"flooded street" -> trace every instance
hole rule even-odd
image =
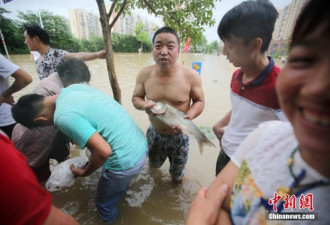
[[[209,185],[215,177],[215,165],[219,150],[219,144],[212,132],[207,134],[216,146],[216,148],[206,147],[202,156],[199,152],[196,140],[191,135],[189,157],[186,169],[187,180],[181,184],[173,184],[168,171],[169,167],[168,161],[159,169],[149,168],[148,160],[142,171],[133,181],[128,191],[119,204],[119,211],[118,220],[113,224],[156,225],[170,225],[183,224],[191,202],[199,188]],[[232,73],[235,69],[223,55],[187,54],[182,54],[179,61],[190,68],[193,61],[202,62],[201,75],[206,103],[204,111],[194,122],[203,130],[211,131],[212,125],[218,121],[222,116],[230,110],[229,88]],[[74,186],[53,193],[53,204],[75,217],[80,224],[91,225],[104,223],[99,217],[94,202],[94,196],[100,172],[98,171],[85,178],[78,178]],[[150,52],[141,54],[135,53],[115,53],[115,68],[122,94],[122,102],[124,107],[145,133],[150,123],[145,112],[136,110],[131,102],[131,98],[135,84],[136,76],[141,68],[154,63]],[[92,77],[90,85],[112,97],[112,92],[106,68],[105,60],[94,60],[87,63],[91,72]],[[14,55],[10,57],[11,61],[33,75],[33,83],[23,90],[14,95],[16,100],[23,94],[30,93],[39,81],[36,72],[35,63],[30,60],[30,55]],[[71,152],[73,157],[81,155],[86,158],[85,151],[73,146]]]

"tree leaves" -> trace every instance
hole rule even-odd
[[[212,26],[215,24],[215,20],[213,18],[213,11],[215,7],[215,2],[219,0],[212,1],[214,0],[158,0],[160,1],[152,0],[128,0],[125,8],[123,11],[123,16],[135,9],[146,9],[148,13],[160,18],[166,26],[170,26],[177,31],[182,42],[185,42],[189,36],[193,40],[201,38],[204,30],[203,26]],[[117,0],[113,1],[109,1],[116,4],[115,8],[117,13],[123,4],[124,0]]]

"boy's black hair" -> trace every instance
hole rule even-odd
[[[29,25],[25,24],[24,27],[24,31],[26,31],[30,38],[32,38],[36,36],[38,36],[41,41],[42,42],[47,45],[51,44],[50,43],[50,39],[48,33],[42,28],[39,25],[35,24]]]
[[[160,28],[155,32],[155,33],[153,37],[152,42],[154,45],[154,41],[157,35],[161,33],[170,33],[176,36],[178,44],[180,45],[180,39],[176,31],[170,27],[165,27],[167,26]]]
[[[18,101],[12,108],[12,115],[16,122],[17,122],[23,125],[28,128],[33,128],[37,126],[34,122],[34,120],[39,114],[43,109],[43,107],[42,103],[45,97],[37,94],[29,94],[21,97]]]
[[[219,24],[218,29],[218,34],[221,40],[230,40],[232,34],[244,40],[244,44],[247,45],[251,41],[256,38],[262,38],[262,45],[260,50],[263,54],[268,49],[272,36],[276,20],[278,13],[275,7],[267,0],[249,0],[241,3],[230,10],[226,13]]]

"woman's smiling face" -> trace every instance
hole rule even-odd
[[[325,24],[323,26],[318,24],[318,28],[299,40],[291,47],[286,65],[282,70],[277,81],[277,93],[279,97],[280,104],[287,117],[294,127],[294,131],[301,148],[310,150],[321,153],[326,151],[330,152],[330,55],[329,32],[323,30],[329,25]]]

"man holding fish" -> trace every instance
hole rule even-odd
[[[140,110],[145,110],[149,117],[151,124],[147,132],[147,136],[149,148],[149,154],[148,154],[150,165],[157,168],[161,167],[168,156],[170,164],[170,173],[174,181],[179,182],[183,180],[185,167],[188,157],[189,143],[189,139],[187,135],[182,133],[182,129],[181,124],[167,124],[160,120],[152,110],[156,102],[162,101],[184,113],[183,119],[191,120],[200,115],[204,108],[204,96],[201,79],[197,72],[176,62],[180,53],[180,41],[176,32],[171,27],[162,27],[154,34],[153,41],[152,54],[156,64],[143,68],[138,74],[132,100],[134,107]]]

